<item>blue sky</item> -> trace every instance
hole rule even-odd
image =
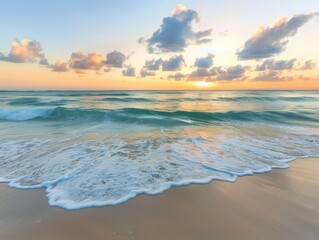
[[[213,29],[236,31],[239,27],[243,36],[252,32],[260,24],[267,24],[282,15],[291,15],[295,13],[307,13],[311,11],[319,10],[319,3],[315,0],[302,1],[298,0],[262,1],[241,0],[237,1],[206,0],[194,1],[147,1],[143,0],[133,1],[124,0],[120,1],[90,1],[86,0],[70,1],[57,0],[53,1],[46,1],[30,0],[26,1],[16,0],[2,1],[0,20],[3,24],[0,31],[3,48],[15,38],[37,39],[46,48],[54,49],[54,51],[71,51],[78,48],[84,51],[104,51],[119,47],[133,47],[139,37],[149,35],[157,28],[161,21],[176,5],[180,3],[199,12],[203,23],[212,24]]]

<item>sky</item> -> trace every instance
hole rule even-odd
[[[216,0],[176,1],[172,0],[154,1],[139,0],[135,1],[124,0],[110,1],[86,0],[70,1],[6,0],[1,3],[0,26],[0,89],[35,90],[71,89],[78,90],[88,89],[103,90],[111,89],[144,90],[210,89],[215,90],[260,89],[319,89],[319,0],[302,1],[298,0],[264,1],[240,0]]]

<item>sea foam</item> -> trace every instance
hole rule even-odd
[[[287,163],[296,158],[319,155],[319,135],[288,134],[283,131],[279,132],[274,136],[263,135],[253,136],[256,130],[247,128],[244,136],[240,130],[232,129],[225,130],[223,134],[219,134],[209,137],[196,136],[192,137],[182,137],[176,133],[158,133],[146,136],[141,139],[122,139],[118,136],[110,138],[92,136],[88,133],[83,133],[79,136],[72,138],[38,139],[0,142],[0,153],[1,159],[0,178],[1,182],[8,182],[9,186],[24,189],[46,187],[50,205],[62,207],[68,209],[77,209],[86,207],[112,205],[127,201],[139,194],[158,194],[173,186],[179,186],[194,183],[207,183],[213,180],[235,181],[237,177],[266,172],[274,168],[288,168]]]

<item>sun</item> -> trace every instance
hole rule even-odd
[[[200,81],[195,83],[197,84],[196,85],[201,88],[203,88],[208,87],[213,85],[213,83],[212,82]]]

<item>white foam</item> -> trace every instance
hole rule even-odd
[[[248,131],[244,134],[238,129],[223,129],[224,134],[218,134],[206,137],[195,136],[181,137],[187,132],[167,132],[159,131],[157,135],[152,133],[125,138],[121,135],[105,137],[102,133],[93,135],[84,131],[79,135],[74,136],[66,135],[62,138],[38,139],[0,140],[0,181],[9,183],[9,186],[23,189],[45,187],[48,194],[49,204],[53,206],[58,206],[68,209],[77,209],[86,207],[112,205],[124,202],[140,194],[158,194],[174,186],[180,186],[194,183],[201,184],[216,180],[228,181],[233,182],[237,177],[270,171],[273,168],[288,168],[287,162],[297,157],[314,156],[319,156],[319,135],[314,134],[296,133],[289,134],[282,131],[277,134],[262,134]]]

